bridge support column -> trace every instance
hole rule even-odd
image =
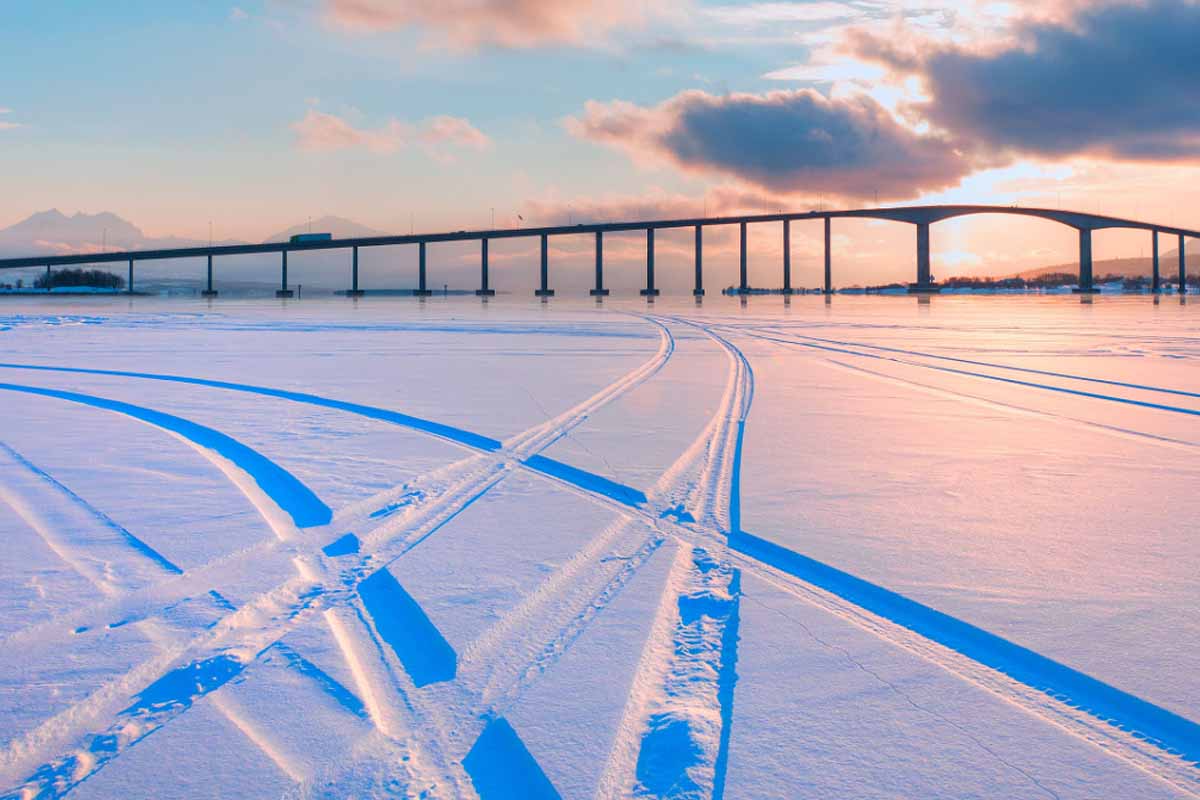
[[[1181,295],[1187,293],[1186,278],[1185,236],[1181,233],[1178,238],[1178,290]]]
[[[1079,269],[1078,288],[1072,291],[1079,294],[1092,294],[1100,292],[1094,287],[1093,278],[1092,237],[1090,229],[1079,229]]]
[[[128,264],[127,293],[133,294],[134,290],[133,269],[133,258],[130,258]]]
[[[930,246],[930,238],[929,223],[917,223],[917,282],[909,286],[909,293],[926,294],[939,292],[940,288],[933,283],[931,273]]]
[[[489,281],[489,240],[486,238],[481,238],[481,267],[480,289],[476,290],[476,295],[482,297],[489,297],[495,295],[495,290],[490,288]]]
[[[281,288],[275,292],[275,296],[279,298],[289,298],[293,296],[294,292],[288,288],[287,275],[287,250],[281,250]]]
[[[219,294],[213,287],[213,257],[211,253],[207,255],[206,284],[206,288],[201,292],[201,296],[206,297],[215,297]]]
[[[743,295],[749,293],[747,270],[747,223],[743,221],[740,225],[740,277],[738,293]]]
[[[829,295],[833,293],[832,284],[831,237],[831,217],[824,217],[824,294]]]
[[[609,295],[609,290],[604,288],[603,269],[603,234],[600,230],[595,232],[595,280],[594,287],[590,290],[589,294],[594,297],[599,298]]]
[[[364,295],[364,291],[359,288],[359,247],[353,246],[352,251],[351,289],[346,292],[347,297],[360,297]]]
[[[694,235],[694,284],[693,295],[696,297],[703,297],[705,293],[703,286],[702,254],[703,246],[702,226],[696,224]]]
[[[414,291],[414,295],[420,297],[427,297],[433,294],[427,287],[427,248],[425,240],[418,243],[418,289]]]
[[[540,238],[540,288],[535,291],[535,296],[546,298],[554,295],[554,291],[548,288],[548,235],[542,234]]]
[[[654,281],[654,228],[647,228],[646,235],[646,288],[641,290],[640,294],[648,298],[652,298],[660,294],[659,290],[655,288]]]
[[[1157,293],[1161,291],[1160,265],[1159,250],[1159,241],[1158,230],[1152,231],[1152,292]]]
[[[788,295],[792,294],[791,280],[791,255],[790,232],[790,220],[785,219],[783,222],[783,291],[784,295]]]

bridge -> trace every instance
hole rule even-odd
[[[984,214],[1007,214],[1048,219],[1079,231],[1078,293],[1095,293],[1092,268],[1092,232],[1101,229],[1136,229],[1150,232],[1153,256],[1152,289],[1160,292],[1159,235],[1173,236],[1178,238],[1178,291],[1186,292],[1185,238],[1200,236],[1199,231],[1077,211],[1011,206],[981,205],[927,205],[916,206],[639,221],[350,238],[319,241],[231,245],[0,259],[0,269],[43,267],[107,263],[128,263],[127,291],[133,292],[135,262],[183,258],[207,257],[207,281],[203,296],[216,297],[213,281],[214,257],[278,252],[281,259],[281,282],[277,297],[292,297],[287,275],[288,255],[292,252],[340,249],[351,250],[351,285],[346,294],[360,297],[358,262],[360,248],[416,244],[418,251],[418,296],[428,296],[426,250],[433,243],[475,241],[480,242],[480,287],[475,294],[486,297],[495,294],[489,283],[489,241],[532,237],[540,239],[540,281],[534,295],[545,298],[556,294],[550,287],[548,241],[551,236],[593,235],[595,239],[595,283],[589,294],[600,297],[610,294],[604,283],[603,239],[606,233],[644,232],[646,238],[645,285],[640,294],[649,297],[657,296],[654,267],[655,231],[694,228],[694,295],[703,297],[703,232],[706,227],[738,225],[740,232],[740,294],[750,292],[747,276],[747,226],[781,222],[783,247],[782,274],[784,294],[794,293],[791,283],[790,224],[795,221],[824,220],[824,292],[833,293],[831,235],[833,220],[851,218],[884,220],[913,224],[916,229],[916,279],[908,289],[914,293],[933,293],[939,291],[930,270],[930,226],[947,219]]]

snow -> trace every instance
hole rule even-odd
[[[1200,795],[1200,582],[1200,541],[1194,536],[1200,439],[1200,332],[1195,305],[1171,298],[1042,296],[710,298],[704,304],[438,299],[189,302],[151,298],[36,298],[0,316],[0,794],[15,797],[780,797],[1183,797]]]

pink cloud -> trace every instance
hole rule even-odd
[[[636,0],[326,0],[328,17],[344,28],[371,31],[392,30],[415,27],[436,31],[453,45],[466,48],[487,44],[518,48],[559,43],[579,44],[619,26],[638,24],[644,19],[646,6]]]
[[[438,116],[416,124],[392,120],[379,129],[360,129],[338,116],[310,108],[302,119],[290,125],[297,137],[297,145],[300,149],[315,152],[328,152],[359,148],[382,154],[393,153],[411,144],[418,143],[425,146],[433,155],[444,156],[446,147],[465,148],[477,150],[487,149],[491,143],[488,137],[464,119],[450,116]]]

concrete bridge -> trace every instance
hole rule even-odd
[[[791,293],[790,222],[819,219],[824,220],[824,292],[832,293],[831,229],[834,219],[855,218],[886,220],[911,224],[916,227],[915,282],[909,285],[912,293],[938,292],[930,272],[930,228],[934,223],[953,218],[983,214],[1005,214],[1049,219],[1079,231],[1079,293],[1095,293],[1092,269],[1092,231],[1108,229],[1136,229],[1150,232],[1153,256],[1152,289],[1160,291],[1159,235],[1173,236],[1178,238],[1178,286],[1181,293],[1186,291],[1185,238],[1200,236],[1199,231],[1083,212],[1012,206],[972,205],[930,205],[850,210],[833,210],[737,216],[619,222],[352,238],[316,241],[216,246],[137,251],[0,259],[0,269],[28,268],[107,263],[128,263],[128,291],[133,291],[135,262],[181,258],[207,257],[206,296],[217,296],[213,286],[213,261],[214,257],[279,252],[281,260],[281,282],[277,297],[292,297],[287,275],[288,252],[340,249],[351,250],[351,296],[362,295],[358,279],[358,255],[361,248],[415,244],[418,248],[418,288],[414,293],[420,296],[432,294],[427,287],[426,250],[431,243],[474,241],[480,242],[480,287],[475,294],[486,296],[495,294],[489,283],[488,247],[491,240],[535,237],[540,239],[540,281],[534,295],[547,297],[555,295],[549,281],[548,239],[553,236],[590,234],[595,236],[595,283],[589,294],[599,297],[610,294],[604,283],[603,238],[606,233],[646,232],[646,278],[642,296],[657,296],[654,267],[654,237],[657,230],[693,228],[695,239],[694,295],[703,296],[703,230],[708,227],[736,225],[740,227],[740,292],[747,293],[747,226],[781,222],[783,243],[782,276],[784,293]]]

